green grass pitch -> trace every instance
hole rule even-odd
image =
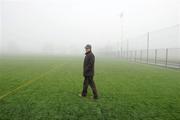
[[[82,75],[82,67],[83,57],[15,57],[2,57],[0,60],[0,120],[180,120],[180,71],[176,70],[162,68],[149,65],[130,63],[123,61],[111,59],[96,58],[96,74],[94,78],[100,97],[97,101],[90,98],[91,94],[92,96],[91,89],[89,89],[87,98],[82,98],[78,96],[82,89],[83,76]]]

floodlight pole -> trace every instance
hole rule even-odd
[[[0,49],[0,55],[3,55],[4,53],[4,48],[3,44],[4,46],[3,35],[3,24],[2,24],[1,25],[0,30],[1,34],[0,35],[0,44],[1,42]],[[1,6],[0,10],[1,8],[0,13],[1,14],[0,19],[1,21],[0,22],[2,23],[2,21],[4,20],[2,20],[3,16],[2,18],[3,14],[2,10],[3,12],[3,9],[4,5],[3,7],[4,3],[4,0],[2,0],[0,4],[0,8]]]
[[[123,23],[123,17],[124,15],[122,11],[120,15],[121,25],[121,57],[122,59],[123,46],[123,36],[124,38],[123,33],[123,28],[124,30],[123,26],[124,28]]]

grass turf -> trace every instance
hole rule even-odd
[[[4,57],[0,59],[0,97],[6,94],[8,95],[0,99],[0,120],[55,120],[53,119],[62,120],[176,120],[180,119],[180,71],[178,71],[142,64],[129,63],[113,59],[107,59],[97,58],[96,65],[96,74],[94,80],[95,80],[100,97],[97,101],[89,98],[92,94],[90,89],[89,89],[87,98],[82,98],[77,95],[81,92],[83,79],[82,74],[82,63],[83,58],[69,57],[43,57],[35,58],[27,57],[29,58],[21,57],[18,58],[14,57]]]

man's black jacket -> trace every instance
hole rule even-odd
[[[95,58],[94,54],[90,51],[85,54],[86,55],[84,59],[83,71],[83,75],[86,76],[94,76],[94,68]]]

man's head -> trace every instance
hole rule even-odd
[[[87,44],[85,47],[86,53],[92,50],[90,49],[92,48],[90,44]]]

